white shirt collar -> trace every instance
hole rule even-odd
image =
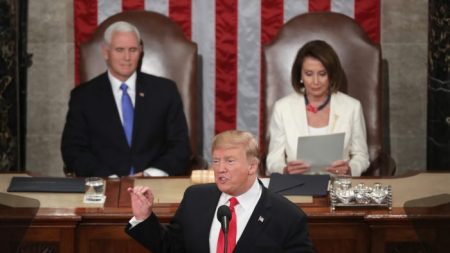
[[[247,210],[255,204],[255,200],[258,201],[261,194],[262,189],[260,183],[259,185],[258,179],[255,179],[254,183],[248,191],[238,196],[234,196],[235,197],[236,197],[238,201],[240,206],[245,210]],[[227,204],[229,199],[233,196],[229,195],[223,192],[219,201],[219,206],[223,204]]]
[[[134,95],[136,88],[136,81],[137,75],[136,71],[124,82],[121,81],[114,77],[108,69],[108,77],[112,86],[113,91],[121,91],[120,88],[120,87],[122,83],[126,83],[128,87],[127,91],[128,93],[132,92]]]

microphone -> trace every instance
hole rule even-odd
[[[224,234],[226,236],[228,232],[228,225],[231,219],[231,213],[230,209],[227,205],[223,205],[219,207],[217,213],[217,218],[221,224],[221,227]]]
[[[221,224],[221,228],[224,234],[224,253],[227,253],[228,241],[228,225],[232,217],[230,209],[227,205],[223,205],[219,207],[217,213],[217,218]]]

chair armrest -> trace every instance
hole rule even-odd
[[[371,162],[371,163],[368,169],[363,174],[362,172],[362,176],[391,176],[395,175],[396,169],[396,163],[394,159],[388,154],[384,152],[381,152],[377,158]]]
[[[187,175],[190,175],[193,169],[194,170],[207,170],[209,166],[208,162],[201,156],[199,155],[192,155],[190,159],[189,166],[189,168],[187,172]]]
[[[63,166],[63,170],[65,177],[76,177],[76,175],[74,171],[70,169],[64,164]]]

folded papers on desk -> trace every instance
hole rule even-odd
[[[85,193],[85,180],[82,178],[67,178],[45,177],[13,177],[7,190],[9,192],[44,192],[67,193]]]
[[[272,173],[270,180],[269,189],[273,192],[278,193],[284,195],[298,195],[319,196],[323,196],[327,195],[328,183],[330,179],[330,175],[296,175],[286,174]]]

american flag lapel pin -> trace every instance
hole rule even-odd
[[[146,96],[145,95],[144,92],[139,92],[139,96],[142,97]]]
[[[264,222],[264,218],[261,216],[259,216],[258,221],[262,223]]]

